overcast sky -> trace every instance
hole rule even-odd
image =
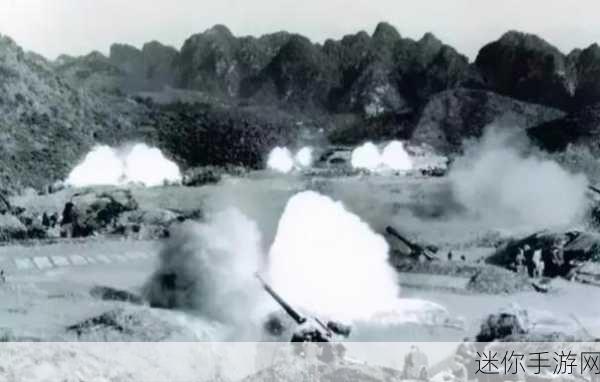
[[[585,47],[596,41],[600,42],[600,1],[594,0],[351,0],[63,0],[0,0],[0,33],[10,36],[26,49],[54,58],[61,53],[80,55],[96,50],[106,53],[113,42],[124,42],[140,47],[145,41],[156,40],[180,48],[184,40],[192,34],[201,32],[217,23],[225,24],[237,35],[257,35],[282,30],[301,33],[315,41],[321,41],[330,37],[337,38],[362,29],[371,32],[378,21],[389,21],[406,37],[419,38],[428,30],[473,59],[482,45],[497,38],[508,29],[515,29],[538,34],[565,52],[575,47]]]

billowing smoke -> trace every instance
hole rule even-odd
[[[142,184],[146,186],[157,186],[169,182],[175,183],[181,181],[181,174],[177,165],[165,157],[159,149],[150,147],[144,144],[135,144],[130,150],[120,149],[114,149],[105,145],[94,147],[86,156],[82,162],[73,169],[66,180],[67,184],[77,187],[104,185],[120,185],[132,182]]]
[[[406,150],[403,143],[399,141],[392,141],[385,146],[381,153],[379,149],[374,143],[368,142],[354,149],[351,156],[351,163],[354,168],[361,169],[365,169],[371,171],[410,171],[413,167],[413,162],[410,156]]]
[[[185,310],[195,315],[221,324],[222,330],[217,339],[255,339],[267,315],[279,308],[261,288],[254,276],[255,271],[261,272],[283,298],[306,314],[314,314],[323,319],[332,319],[359,324],[368,322],[367,330],[358,330],[359,338],[369,339],[373,329],[405,322],[430,322],[432,316],[444,317],[447,313],[443,307],[427,301],[412,299],[400,299],[396,273],[387,262],[388,248],[386,241],[357,216],[347,211],[341,203],[312,191],[305,191],[290,197],[279,220],[276,234],[267,256],[261,245],[262,235],[257,224],[237,209],[230,208],[211,214],[205,223],[187,222],[172,231],[172,235],[161,251],[158,268],[145,288],[147,299],[155,306]]]
[[[392,141],[385,147],[382,153],[381,159],[383,166],[395,171],[407,171],[412,169],[413,167],[412,159],[411,158],[405,149],[403,143],[399,141]]]
[[[108,185],[118,184],[122,182],[124,178],[123,164],[122,161],[114,150],[108,146],[95,146],[86,156],[83,161],[72,170],[65,183],[78,187],[85,186]]]
[[[144,144],[136,144],[125,158],[124,173],[125,171],[125,179],[130,182],[141,183],[147,186],[157,186],[169,182],[179,182],[181,179],[181,174],[178,165],[166,158],[159,149],[149,147]]]
[[[303,147],[296,153],[295,157],[295,161],[298,166],[305,168],[307,168],[311,166],[313,161],[313,149],[310,147]]]
[[[374,171],[380,167],[381,163],[381,156],[379,150],[372,142],[368,142],[354,149],[351,156],[351,163],[354,168],[366,169]]]
[[[267,167],[272,170],[283,173],[288,173],[295,169],[309,168],[312,164],[313,158],[313,151],[311,147],[305,147],[299,150],[294,157],[288,148],[284,147],[274,147],[269,154],[267,161]]]
[[[503,131],[492,128],[487,130],[480,142],[466,150],[465,155],[454,163],[449,174],[454,198],[470,210],[479,214],[483,217],[504,224],[530,226],[530,228],[543,228],[567,225],[575,222],[582,214],[585,208],[587,180],[585,176],[568,172],[553,161],[541,158],[533,154],[525,154],[527,142],[523,143],[526,138],[511,131]]]
[[[156,306],[194,311],[197,315],[239,328],[247,328],[259,299],[265,297],[253,274],[261,267],[261,235],[255,222],[249,219],[235,208],[229,208],[210,217],[206,223],[186,222],[172,232],[172,236],[164,246],[160,254],[159,267],[146,287],[146,294],[150,302]]]
[[[288,173],[293,169],[294,165],[294,161],[291,153],[288,148],[282,147],[275,147],[269,154],[267,162],[267,167],[273,170],[284,173]]]
[[[388,323],[412,320],[426,309],[444,309],[436,305],[416,300],[399,300],[399,288],[395,272],[388,263],[388,246],[384,238],[373,232],[369,226],[357,216],[347,211],[342,203],[312,191],[306,191],[295,195],[290,199],[280,220],[276,236],[269,253],[269,277],[275,289],[291,303],[321,316],[351,322],[379,319]]]

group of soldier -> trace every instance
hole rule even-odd
[[[525,245],[518,247],[513,266],[514,270],[518,273],[528,275],[535,279],[543,278],[545,275],[546,264],[542,255],[542,248],[532,249],[529,244],[525,244]],[[555,268],[561,268],[565,266],[565,262],[564,249],[566,242],[564,239],[558,239],[553,244],[550,250],[551,254],[549,258]],[[532,268],[530,273],[527,263],[527,258],[531,259]]]

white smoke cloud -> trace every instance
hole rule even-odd
[[[94,147],[86,156],[83,161],[74,168],[66,179],[67,184],[77,187],[104,185],[121,185],[131,182],[140,183],[146,186],[156,186],[161,185],[165,182],[180,182],[181,174],[177,165],[165,157],[159,149],[150,147],[144,144],[136,144],[127,152],[115,149],[105,145]]]
[[[248,329],[255,317],[256,307],[265,296],[253,275],[262,265],[261,235],[256,223],[234,208],[230,208],[209,216],[206,223],[186,222],[172,232],[172,236],[165,244],[160,254],[160,262],[157,270],[146,287],[146,296],[155,305],[194,311],[197,315],[226,324],[232,324],[238,331],[230,335],[240,335],[240,331]],[[176,289],[166,289],[161,285],[165,275],[174,275]]]
[[[585,176],[568,172],[553,161],[540,158],[532,154],[527,155],[519,148],[522,144],[522,140],[512,132],[501,131],[493,128],[487,130],[479,143],[468,150],[463,157],[458,159],[452,167],[449,175],[454,196],[462,205],[486,218],[506,224],[528,226],[532,229],[539,228],[557,227],[574,223],[583,213],[586,207],[586,189],[588,182]]]
[[[395,171],[408,171],[413,168],[413,164],[412,160],[410,156],[405,149],[404,144],[399,141],[392,141],[385,147],[382,154],[381,159],[383,166]]]
[[[382,163],[381,160],[381,156],[378,148],[371,142],[367,142],[353,150],[351,156],[351,163],[354,168],[366,169],[374,171],[380,167]]]
[[[124,170],[126,179],[131,182],[142,183],[147,186],[155,186],[162,185],[165,181],[170,182],[179,182],[181,179],[181,174],[177,165],[165,157],[159,149],[149,147],[144,144],[136,144],[125,158]]]
[[[282,147],[275,147],[269,154],[267,162],[267,167],[273,170],[284,173],[288,173],[293,169],[294,165],[294,161],[291,153],[288,148]]]
[[[276,236],[269,253],[269,276],[274,288],[292,304],[320,316],[350,322],[374,320],[387,324],[414,320],[425,310],[445,311],[439,305],[419,300],[399,300],[399,288],[396,273],[388,262],[388,246],[383,237],[373,232],[369,226],[357,216],[347,211],[342,203],[311,191],[307,191],[295,195],[290,199],[280,220]]]
[[[295,160],[296,164],[300,166],[300,167],[307,168],[311,166],[313,161],[313,149],[310,147],[303,147],[297,152],[295,156]]]
[[[287,147],[274,147],[269,154],[267,162],[267,167],[272,170],[283,173],[288,173],[295,169],[309,168],[312,164],[313,158],[313,149],[310,147],[304,147],[297,152],[296,155],[292,155],[292,153]]]
[[[351,158],[351,163],[354,168],[380,172],[391,171],[408,171],[413,169],[413,162],[410,156],[406,150],[403,143],[399,141],[392,141],[385,146],[381,153],[377,146],[371,142],[367,142],[362,145],[355,148],[352,153]]]
[[[86,156],[82,162],[73,169],[66,180],[66,183],[77,187],[82,186],[111,185],[121,183],[124,177],[122,161],[114,150],[108,146],[95,146]]]

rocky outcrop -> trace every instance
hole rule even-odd
[[[487,91],[464,89],[457,89],[436,94],[425,106],[417,123],[411,139],[417,143],[427,143],[445,153],[451,153],[460,150],[464,138],[476,138],[481,136],[486,126],[491,125],[522,128],[532,127],[546,121],[552,121],[565,115],[559,110],[539,105],[522,102]]]

